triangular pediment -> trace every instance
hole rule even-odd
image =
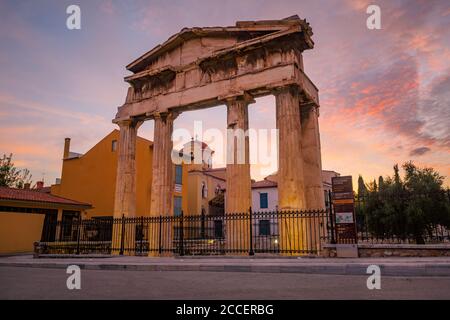
[[[169,66],[176,67],[182,65],[186,65],[193,62],[199,57],[206,56],[215,52],[229,48],[246,41],[249,41],[272,34],[279,33],[294,28],[299,28],[307,33],[309,38],[312,34],[311,29],[306,21],[301,19],[296,15],[284,19],[278,20],[242,21],[238,21],[235,26],[223,27],[203,27],[183,28],[180,32],[172,36],[162,44],[158,45],[128,65],[127,69],[135,73],[141,72],[145,70],[155,70]]]

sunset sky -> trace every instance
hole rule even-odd
[[[310,23],[314,33],[315,48],[304,53],[305,72],[320,90],[320,125],[323,168],[356,177],[361,173],[368,181],[380,175],[392,174],[392,165],[410,160],[421,166],[431,166],[447,177],[445,183],[450,186],[450,55],[450,1],[299,1],[245,1],[62,1],[10,1],[0,0],[0,154],[13,152],[16,165],[31,170],[34,182],[44,177],[47,186],[60,176],[64,137],[72,137],[71,151],[84,153],[117,126],[111,123],[119,105],[123,104],[127,90],[125,65],[185,27],[234,25],[237,20],[281,19],[296,14]],[[194,120],[203,121],[203,128],[226,129],[226,110],[223,105],[211,109],[186,113],[176,118],[175,127],[192,129]],[[250,108],[250,127],[275,129],[275,102],[273,96],[258,99]],[[77,3],[81,8],[81,30],[67,30],[66,25],[66,7]],[[371,3],[381,7],[381,30],[366,29],[366,8]],[[277,168],[275,162],[270,168],[252,167],[252,178],[259,179]],[[151,140],[153,136],[153,122],[148,120],[139,130],[139,135]],[[224,147],[211,143],[212,150]]]

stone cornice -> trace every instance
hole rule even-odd
[[[302,32],[301,26],[296,25],[286,30],[283,30],[245,41],[240,42],[235,45],[228,48],[216,50],[211,54],[201,56],[194,62],[178,66],[169,65],[155,69],[144,70],[124,78],[125,81],[133,85],[138,85],[147,81],[161,83],[171,81],[175,78],[176,73],[185,71],[199,66],[203,71],[212,65],[215,69],[221,64],[232,61],[233,65],[236,63],[235,59],[237,55],[241,55],[245,53],[262,47],[270,42],[277,41],[282,41],[283,37],[294,35]],[[305,42],[295,38],[288,42],[289,48],[286,45],[280,46],[273,45],[273,50],[286,50],[296,48],[302,50],[313,47],[313,43],[307,41],[309,37],[304,37]],[[301,47],[302,43],[306,43],[306,47]]]
[[[144,66],[164,53],[178,46],[185,41],[196,37],[213,36],[218,36],[238,34],[243,34],[259,32],[270,32],[271,34],[289,29],[292,29],[296,27],[303,31],[305,44],[306,42],[311,49],[314,44],[311,38],[312,34],[312,30],[309,24],[306,20],[302,20],[297,16],[294,16],[279,20],[247,21],[237,21],[236,26],[228,27],[209,27],[201,28],[197,27],[191,28],[184,28],[178,33],[172,36],[162,44],[158,45],[126,66],[127,70],[134,72],[138,72],[146,67]]]
[[[152,79],[158,78],[162,80],[160,81],[165,81],[170,80],[174,78],[176,73],[178,70],[175,68],[171,66],[166,66],[164,67],[152,70],[145,70],[135,74],[128,76],[124,78],[125,81],[131,84],[138,84],[139,82],[148,81]]]

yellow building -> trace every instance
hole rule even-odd
[[[46,188],[29,189],[29,187],[22,189],[4,187],[0,187],[0,255],[27,252],[33,252],[33,243],[37,241],[54,241],[56,233],[56,220],[68,223],[74,219],[78,219],[80,215],[84,215],[85,210],[92,208],[90,204],[56,196],[48,193]]]
[[[51,194],[92,204],[93,208],[88,210],[85,218],[104,216],[113,216],[114,206],[114,200],[117,166],[117,155],[119,135],[119,130],[114,130],[84,154],[75,153],[70,151],[70,138],[65,139],[61,177],[51,188]],[[137,192],[136,207],[138,216],[148,216],[150,208],[152,173],[153,145],[151,141],[138,136],[136,151],[136,178]],[[187,212],[187,189],[182,186],[187,183],[187,172],[181,166],[174,166],[175,183],[174,188],[174,213],[178,214],[182,210]]]

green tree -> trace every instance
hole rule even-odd
[[[0,186],[7,187],[24,188],[25,183],[31,183],[31,179],[32,177],[28,169],[17,169],[12,161],[13,154],[12,156],[12,152],[9,156],[5,154],[0,159]]]
[[[417,243],[424,243],[423,235],[428,233],[431,237],[433,228],[440,225],[450,228],[450,205],[449,200],[442,187],[444,178],[432,168],[418,168],[411,162],[407,162],[402,166],[405,171],[404,187],[410,198],[406,206],[407,226],[416,239]]]
[[[357,199],[355,208],[355,212],[357,227],[359,230],[363,229],[366,223],[366,219],[365,204],[368,193],[368,190],[363,178],[360,174],[358,180],[358,184]]]
[[[358,196],[360,197],[364,197],[367,193],[367,188],[364,181],[362,176],[360,175],[359,174],[358,181]]]
[[[372,191],[377,192],[378,190],[378,188],[376,180],[374,179],[372,183],[370,184],[369,189]]]
[[[382,176],[379,176],[378,183],[378,187],[381,192],[384,188],[384,180]]]
[[[398,164],[395,164],[394,167],[394,183],[397,185],[401,185],[401,181],[399,173],[399,169]]]
[[[438,227],[450,228],[450,200],[442,186],[444,178],[432,168],[418,168],[411,162],[407,162],[402,167],[405,173],[403,182],[400,176],[398,164],[394,166],[394,175],[385,179],[379,179],[378,189],[374,180],[369,186],[367,196],[362,204],[366,225],[371,233],[376,237],[405,239],[413,237],[417,243],[425,243],[424,236],[433,236],[433,231]]]

